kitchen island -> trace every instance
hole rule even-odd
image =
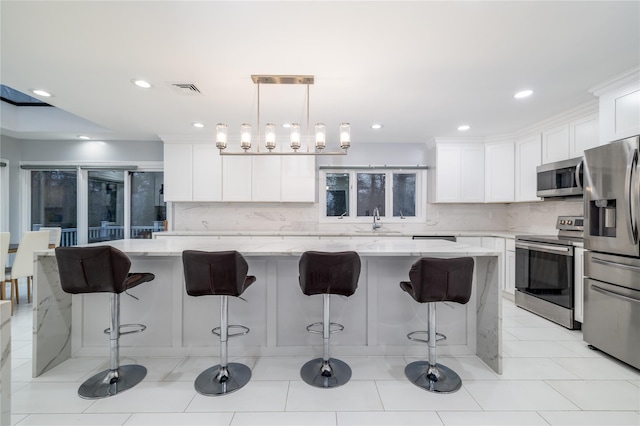
[[[501,374],[501,292],[499,286],[498,251],[441,240],[413,240],[406,238],[376,237],[344,238],[241,236],[213,238],[176,237],[152,240],[119,240],[106,243],[124,251],[132,260],[132,271],[155,273],[155,280],[130,290],[131,297],[123,293],[121,300],[122,323],[142,323],[148,326],[144,333],[124,337],[121,341],[121,356],[218,356],[218,342],[210,330],[218,325],[220,304],[217,297],[191,297],[185,294],[181,254],[186,249],[211,251],[237,250],[245,256],[249,265],[249,273],[258,279],[240,298],[231,298],[229,305],[230,324],[243,324],[251,329],[249,335],[230,341],[230,356],[315,356],[321,352],[321,338],[306,332],[306,325],[322,320],[322,298],[303,296],[298,284],[298,260],[303,251],[357,251],[363,261],[357,292],[349,298],[332,296],[331,320],[345,325],[345,331],[332,336],[332,352],[337,356],[354,355],[377,356],[391,355],[426,356],[427,346],[407,341],[406,336],[410,331],[426,329],[427,317],[426,305],[417,303],[399,288],[399,281],[407,280],[410,266],[419,258],[425,256],[445,258],[471,256],[475,260],[473,289],[470,301],[465,305],[445,302],[438,305],[438,331],[447,335],[447,340],[438,345],[440,354],[476,355],[497,372]],[[108,356],[108,340],[102,332],[108,325],[108,294],[70,295],[62,291],[53,250],[37,252],[34,287],[33,377],[37,376],[71,357]]]

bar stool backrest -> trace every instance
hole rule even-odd
[[[466,257],[446,259],[425,257],[420,259],[413,264],[410,270],[409,275],[413,288],[412,298],[421,303],[445,301],[450,301],[464,304],[468,302],[471,294],[474,262],[472,257]]]
[[[44,230],[48,230],[50,232],[49,245],[54,247],[51,248],[59,247],[60,245],[62,233],[62,228],[60,227],[40,227],[39,230],[44,231]]]
[[[97,247],[59,247],[55,249],[62,289],[66,292],[72,294],[106,292],[111,293],[121,293],[127,289],[126,284],[127,277],[131,266],[131,262],[127,255],[112,246],[99,246]]]
[[[10,232],[0,232],[0,266],[2,269],[2,275],[4,273],[4,269],[6,264],[6,262],[8,255],[8,249],[10,241]],[[2,280],[4,281],[4,274]]]
[[[329,252],[307,251],[302,254],[299,263],[299,283],[303,293],[306,295],[327,294],[336,294],[346,296],[351,296],[356,291],[361,268],[361,263],[359,255],[355,252],[351,251],[343,252]]]
[[[34,251],[43,250],[48,250],[49,232],[47,231],[29,231],[25,232],[19,244],[11,269],[10,275],[11,279],[17,279],[23,277],[29,277],[33,275],[33,269],[34,265],[33,256]]]
[[[193,296],[214,295],[239,297],[249,285],[255,281],[255,277],[247,277],[248,265],[244,257],[238,251],[223,251],[213,252],[193,250],[184,250],[182,255],[186,290],[188,295]]]

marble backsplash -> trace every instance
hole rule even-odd
[[[320,221],[320,210],[318,204],[276,203],[173,203],[173,230],[194,231],[273,231],[356,230],[370,227],[369,222],[349,223],[325,223]],[[558,215],[582,215],[582,200],[562,200],[526,203],[498,204],[426,204],[426,220],[419,223],[392,223],[383,221],[384,229],[395,230],[435,230],[504,231],[546,233],[555,233],[555,220]]]

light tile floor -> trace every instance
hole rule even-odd
[[[441,357],[438,361],[456,370],[463,380],[463,388],[455,394],[437,395],[416,388],[404,378],[404,366],[416,358],[390,357],[342,357],[353,369],[353,379],[343,387],[329,390],[312,388],[300,380],[299,369],[308,359],[297,357],[254,358],[235,360],[252,366],[253,376],[249,384],[238,392],[217,399],[196,394],[192,381],[201,371],[217,361],[209,358],[148,358],[124,359],[122,363],[137,362],[147,367],[148,375],[140,385],[114,398],[92,401],[79,398],[76,393],[80,382],[108,365],[108,358],[79,358],[70,360],[35,379],[31,378],[31,305],[21,304],[16,310],[12,323],[12,425],[309,425],[633,425],[640,426],[640,372],[602,353],[588,349],[580,331],[570,331],[516,307],[511,301],[505,300],[503,306],[503,331],[504,373],[498,376],[476,357]]]

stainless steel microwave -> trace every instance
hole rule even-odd
[[[537,167],[537,196],[545,198],[554,197],[583,196],[583,158],[580,157],[553,163],[545,164]]]

